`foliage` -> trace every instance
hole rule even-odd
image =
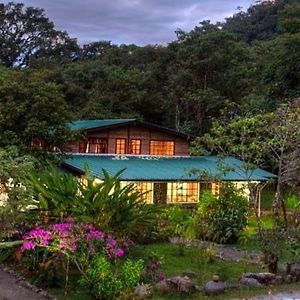
[[[156,216],[160,209],[159,206],[149,205],[144,202],[143,195],[138,192],[132,184],[122,186],[119,179],[121,171],[112,177],[103,169],[103,181],[99,183],[95,183],[95,178],[88,175],[84,180],[80,180],[69,174],[62,174],[56,167],[49,167],[51,168],[43,172],[32,172],[28,177],[29,183],[33,189],[37,206],[44,211],[47,211],[50,216],[57,218],[70,214],[76,219],[95,224],[97,226],[101,225],[104,230],[113,232],[122,236],[129,236],[142,239],[144,234],[156,224]]]
[[[58,147],[60,150],[64,150],[64,146],[71,136],[67,123],[71,119],[69,115],[61,88],[58,84],[51,82],[51,77],[47,72],[39,71],[23,70],[18,72],[14,70],[6,73],[2,76],[0,71],[0,128],[1,134],[0,147],[16,146],[23,151],[27,151],[31,149],[33,153],[41,151],[38,150],[52,150],[54,146]],[[37,142],[32,144],[35,140]]]
[[[33,228],[23,236],[23,244],[21,248],[22,251],[32,253],[35,257],[39,257],[38,263],[42,270],[47,270],[47,274],[56,270],[63,262],[66,269],[66,277],[65,290],[67,287],[69,272],[69,262],[75,264],[82,277],[82,281],[87,283],[92,286],[95,292],[94,285],[98,285],[96,288],[96,295],[105,297],[106,293],[111,296],[124,290],[130,291],[138,283],[143,265],[142,261],[135,262],[128,260],[120,267],[117,263],[125,256],[132,241],[128,240],[121,241],[114,238],[111,234],[107,234],[91,225],[75,223],[70,218],[62,223],[57,223],[46,226]],[[121,272],[122,278],[114,280],[114,275],[108,275],[112,272]],[[94,272],[99,280],[95,282]],[[99,276],[99,271],[104,277]],[[32,267],[29,264],[28,268]],[[100,291],[99,287],[103,288]],[[126,282],[123,280],[127,278]]]
[[[241,231],[243,230],[247,223],[248,204],[246,198],[240,194],[240,191],[231,185],[224,185],[221,189],[219,198],[214,196],[208,192],[204,193],[199,203],[197,213],[195,217],[196,218],[197,234],[201,239],[215,241],[221,243],[232,243],[236,241]]]
[[[24,212],[33,204],[31,198],[31,189],[25,187],[25,177],[28,172],[36,166],[36,160],[32,157],[28,155],[21,155],[15,147],[5,149],[0,147],[0,226],[1,230],[0,239],[11,237],[15,234],[16,225],[25,219]]]
[[[264,239],[260,241],[260,248],[264,255],[264,261],[268,268],[270,272],[276,273],[278,268],[278,263],[281,262],[285,263],[289,266],[295,263],[299,263],[300,259],[300,232],[299,227],[286,229],[282,228],[277,228],[270,230],[264,232]]]
[[[51,58],[63,58],[70,60],[74,51],[78,49],[77,43],[68,36],[67,33],[55,30],[54,25],[45,15],[43,9],[31,7],[24,8],[24,4],[10,2],[7,4],[1,4],[0,9],[0,39],[1,43],[0,56],[0,62],[9,67],[17,66],[19,67],[23,67],[31,65],[33,60],[45,58],[50,61]]]

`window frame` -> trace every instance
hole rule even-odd
[[[178,182],[168,182],[167,185],[167,204],[196,204],[199,202],[200,192],[199,186],[199,182],[193,181],[182,181]],[[184,188],[176,187],[181,185],[183,186],[186,185],[186,188],[182,189]],[[189,199],[195,196],[195,200],[193,202]],[[182,190],[182,195],[179,195],[179,190]],[[179,198],[186,200],[184,201],[178,201]],[[191,189],[189,185],[194,185],[192,189]],[[190,191],[191,190],[194,192],[190,193]]]
[[[133,138],[131,140],[130,138],[129,146],[129,150],[130,154],[136,155],[140,155],[142,151],[142,141],[141,139]],[[132,149],[133,149],[132,141],[138,141],[139,143],[139,153],[133,153]]]
[[[127,139],[125,138],[116,138],[115,141],[115,154],[122,155],[127,154]],[[118,141],[124,141],[124,153],[119,153],[117,152],[118,148],[119,144],[118,146]]]
[[[158,155],[165,156],[174,156],[175,154],[175,140],[158,140],[150,139],[149,142],[149,155],[156,155],[160,156]],[[152,148],[151,142],[152,143],[158,143],[156,142],[161,143],[172,143],[173,145],[173,147],[172,154],[154,154],[151,152]]]
[[[94,154],[104,154],[108,153],[108,140],[107,138],[99,137],[90,137],[86,139],[79,141],[79,146],[78,144],[79,152],[79,153]],[[96,151],[97,147],[97,145],[101,145],[101,143],[97,143],[93,141],[95,140],[99,140],[103,142],[105,151],[104,152],[100,152]],[[91,146],[94,145],[95,145],[95,149],[92,153],[91,150]],[[81,151],[81,149],[84,149],[84,151]]]

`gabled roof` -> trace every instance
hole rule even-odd
[[[77,120],[70,123],[69,124],[70,129],[73,130],[79,130],[92,131],[96,129],[102,129],[119,127],[129,125],[129,124],[142,126],[148,128],[155,130],[165,132],[174,135],[179,136],[184,138],[188,138],[189,136],[176,130],[165,127],[150,123],[133,119],[104,119],[100,120]]]
[[[275,175],[259,168],[246,172],[243,167],[243,162],[232,157],[228,157],[222,158],[210,156],[191,157],[185,156],[180,156],[161,157],[155,156],[107,155],[74,154],[65,160],[64,167],[69,170],[79,174],[84,174],[85,167],[88,167],[91,174],[98,178],[103,179],[103,168],[112,176],[124,168],[124,171],[121,175],[121,179],[127,181],[184,181],[207,180],[211,179],[226,181],[244,181],[248,180],[259,181],[265,181],[276,177]]]
[[[131,122],[135,120],[136,119],[104,119],[102,120],[77,120],[70,123],[69,126],[71,130],[86,130],[100,128],[114,126],[112,125],[126,124]]]

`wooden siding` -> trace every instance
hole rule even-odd
[[[149,155],[150,151],[150,140],[174,141],[175,146],[174,153],[176,155],[180,155],[180,156],[189,154],[189,143],[187,139],[173,135],[169,133],[159,131],[136,125],[125,125],[125,126],[116,128],[112,128],[89,130],[86,134],[86,138],[103,138],[107,139],[107,148],[109,154],[114,154],[116,147],[116,138],[122,138],[126,139],[127,145],[127,152],[129,155],[130,143],[131,139],[141,139],[141,155]],[[79,140],[68,144],[67,148],[69,152],[75,153],[79,153]]]

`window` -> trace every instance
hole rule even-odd
[[[143,198],[146,204],[147,203],[153,203],[152,198],[152,183],[150,182],[136,182],[135,185],[136,189],[139,193],[143,193]]]
[[[165,141],[151,140],[150,143],[150,155],[174,155],[174,141]]]
[[[89,139],[90,149],[90,153],[107,153],[107,140],[103,138],[91,138]]]
[[[89,145],[88,141],[80,141],[79,144],[79,153],[89,153]]]
[[[45,144],[45,140],[42,138],[38,137],[34,137],[34,139],[33,137],[29,144],[29,148],[31,149],[40,150],[45,150],[46,146]]]
[[[218,182],[214,182],[212,183],[212,187],[211,189],[212,193],[215,197],[219,197],[220,193],[220,183]]]
[[[126,154],[126,139],[116,139],[116,154]]]
[[[152,204],[153,202],[153,192],[152,194],[153,187],[153,183],[151,182],[133,182],[121,181],[120,183],[122,188],[127,186],[129,184],[133,184],[134,187],[136,191],[140,192],[138,193],[143,193],[143,199],[145,203]]]
[[[107,153],[107,139],[103,138],[89,138],[88,140],[82,141],[79,144],[79,153]]]
[[[198,183],[194,182],[171,182],[173,183],[168,183],[167,192],[167,202],[170,203],[193,203],[198,202],[199,193],[198,192]]]
[[[131,139],[130,144],[130,154],[135,154],[137,155],[141,154],[141,140],[139,139]]]

